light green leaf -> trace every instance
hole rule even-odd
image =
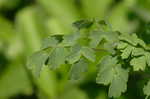
[[[27,62],[27,64],[28,68],[32,70],[34,72],[32,73],[36,75],[34,76],[39,76],[40,74],[40,70],[41,72],[42,67],[45,63],[48,57],[48,52],[44,51],[40,51],[35,53],[30,57],[29,58]]]
[[[134,49],[135,48],[129,45],[123,50],[122,49],[122,54],[121,55],[122,59],[127,59],[131,54]]]
[[[101,34],[102,31],[93,31],[95,32],[91,32],[90,35],[91,43],[90,41],[90,46],[93,47],[97,47],[98,45],[102,40],[104,36],[102,32]]]
[[[138,39],[136,35],[137,34],[128,35],[130,34],[125,33],[121,35],[120,34],[119,39],[127,42],[134,45],[135,47],[138,43]]]
[[[93,62],[95,61],[95,58],[96,56],[93,50],[89,47],[82,47],[78,45],[74,45],[76,46],[73,46],[71,50],[72,50],[68,57],[67,56],[67,61],[71,64],[72,64],[78,61],[82,55],[89,60]]]
[[[58,48],[53,48],[53,49],[49,57],[48,61],[48,65],[51,69],[55,69],[59,67],[60,65],[65,64],[65,61],[67,56],[69,52],[70,51],[66,48],[60,47],[56,47]]]
[[[81,59],[76,63],[72,65],[70,72],[70,79],[73,80],[80,80],[80,79],[84,72],[86,72],[88,69],[88,64],[86,60],[82,58],[83,59]]]
[[[80,38],[80,34],[78,33],[72,33],[74,34],[65,35],[63,38],[63,40],[61,44],[65,46],[71,46],[75,45],[78,39]]]
[[[76,62],[80,59],[81,55],[80,49],[81,51],[81,46],[77,45],[76,45],[72,47],[71,50],[70,54],[67,56],[67,61],[71,64],[75,63]]]
[[[125,33],[127,34],[123,34],[119,36],[119,39],[127,42],[135,46],[139,45],[138,44],[143,47],[146,48],[147,48],[145,42],[142,40],[138,38],[136,34],[130,34],[132,35]]]
[[[55,37],[49,37],[47,38],[43,41],[41,49],[45,49],[51,47],[56,47],[57,43],[58,45],[58,39],[57,41]]]
[[[133,67],[133,69],[134,71],[145,70],[146,64],[146,57],[145,56],[141,56],[141,57],[134,58],[130,61],[130,65],[134,66]]]
[[[132,56],[135,56],[144,55],[145,51],[141,48],[134,48],[134,50],[132,52]]]
[[[122,42],[120,41],[117,45],[117,49],[125,49],[126,48],[128,44],[124,42]]]
[[[111,84],[111,82],[113,78],[113,69],[112,68],[116,65],[117,61],[117,59],[115,58],[110,57],[112,56],[106,56],[102,58],[99,65],[98,64],[99,68],[98,75],[97,74],[96,82],[100,84],[108,85],[110,82]]]
[[[81,55],[81,53],[79,52],[72,54],[71,55],[67,57],[67,61],[71,64],[75,63],[76,62],[80,59]]]
[[[111,31],[107,32],[101,31],[94,31],[90,33],[90,37],[89,37],[91,41],[90,44],[91,47],[97,47],[100,42],[104,39],[108,42],[113,42],[118,40],[118,36],[117,32],[113,32]]]
[[[121,93],[126,91],[127,88],[128,74],[129,71],[122,68],[121,69],[121,65],[117,65],[114,69],[114,73],[113,76],[114,76],[109,88],[109,94],[108,92],[109,97],[117,97],[121,96]]]
[[[93,62],[94,62],[96,57],[95,53],[93,49],[89,47],[82,47],[81,52],[84,57]]]
[[[143,40],[139,39],[138,40],[138,44],[145,48],[146,49],[147,48],[145,42]]]
[[[104,43],[104,49],[108,51],[109,53],[114,54],[115,54],[115,49],[114,48],[116,47],[116,43],[112,42],[106,42],[108,43]]]

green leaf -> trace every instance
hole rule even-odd
[[[79,52],[72,54],[71,55],[67,57],[67,61],[71,64],[75,63],[76,62],[80,59],[81,55],[81,53]]]
[[[138,44],[142,46],[142,47],[146,49],[147,48],[145,42],[143,40],[139,39],[138,40]]]
[[[69,55],[67,57],[67,61],[71,64],[75,63],[76,62],[80,59],[81,55],[80,49],[81,51],[81,46],[77,45],[76,45],[71,47],[71,51]]]
[[[107,30],[107,32],[99,30],[97,31],[95,31],[91,32],[89,37],[91,41],[90,44],[91,47],[97,47],[98,45],[103,39],[107,41],[108,42],[113,42],[118,41],[118,33],[116,32],[110,31],[108,32]]]
[[[101,42],[104,37],[103,33],[100,32],[102,31],[93,31],[95,32],[91,32],[90,35],[91,43],[90,41],[90,46],[93,47],[97,47],[100,42]]]
[[[138,43],[138,39],[136,35],[137,34],[128,35],[130,34],[125,33],[121,35],[120,34],[119,39],[127,42],[134,45],[135,47]]]
[[[133,69],[134,71],[145,70],[146,64],[146,57],[145,56],[141,56],[141,57],[134,58],[130,61],[130,65],[134,66],[133,67]]]
[[[109,91],[109,97],[118,97],[122,94],[121,93],[126,91],[128,78],[128,73],[129,71],[122,68],[120,64],[117,64],[117,59],[113,57],[109,56],[105,56],[101,61],[99,65],[100,67],[96,80],[97,83],[106,85],[110,84]]]
[[[81,29],[88,28],[93,25],[94,22],[89,20],[79,20],[81,21],[77,21],[73,23],[73,26],[80,30]]]
[[[48,65],[51,69],[55,69],[59,67],[60,65],[65,64],[65,61],[67,56],[69,52],[70,51],[66,48],[60,47],[55,47],[57,48],[53,48],[52,52],[50,53],[48,61]]]
[[[99,65],[98,64],[99,68],[98,74],[96,80],[97,83],[106,85],[110,84],[113,78],[113,72],[112,68],[117,64],[117,59],[115,58],[110,57],[112,56],[106,56],[102,58]]]
[[[83,56],[89,60],[89,61],[94,62],[96,57],[95,52],[93,51],[94,50],[89,47],[81,47],[80,45],[76,45],[71,48],[71,53],[68,55],[67,60],[70,64],[72,64],[78,61],[81,57],[82,56]]]
[[[134,50],[132,52],[132,56],[138,56],[146,54],[145,53],[144,49],[140,48],[134,48]]]
[[[108,43],[104,43],[104,49],[108,51],[109,53],[114,54],[115,54],[115,49],[113,48],[116,48],[116,43],[112,42],[106,42]]]
[[[117,45],[117,49],[121,49],[122,50],[126,48],[128,44],[124,42],[122,42],[120,41]]]
[[[74,34],[65,35],[63,38],[63,40],[61,44],[65,46],[72,46],[76,44],[78,39],[80,38],[80,34],[78,33],[72,33]]]
[[[43,41],[41,49],[45,49],[51,47],[56,47],[57,43],[58,45],[58,39],[57,41],[55,37],[51,37],[51,36],[47,38]]]
[[[116,66],[116,68],[114,69],[115,75],[114,73],[114,77],[110,85],[109,90],[109,94],[108,92],[109,97],[117,97],[121,96],[121,93],[126,91],[127,88],[128,74],[129,71],[122,68],[121,69],[121,65],[120,65]]]
[[[32,70],[34,72],[32,73],[36,75],[34,76],[39,76],[40,74],[40,70],[41,72],[42,67],[45,63],[48,57],[48,55],[47,51],[40,51],[35,53],[30,57],[29,58],[27,62],[27,64],[28,68]]]
[[[122,51],[121,49],[122,53],[121,55],[122,59],[127,59],[131,54],[134,49],[135,48],[129,45],[123,50]]]
[[[138,38],[136,34],[130,34],[132,35],[125,33],[127,34],[123,34],[119,36],[119,39],[127,42],[135,46],[139,45],[138,44],[143,47],[146,48],[147,48],[145,42],[142,40]]]
[[[80,80],[80,79],[83,74],[83,73],[87,72],[88,68],[88,64],[86,60],[82,58],[78,61],[78,62],[72,65],[70,72],[70,79],[73,80]]]
[[[93,62],[94,62],[96,57],[95,53],[93,49],[89,47],[82,47],[81,52],[84,57]]]
[[[146,96],[146,98],[144,99],[148,99],[148,98],[150,95],[150,81],[148,81],[148,83],[144,86],[143,91]]]

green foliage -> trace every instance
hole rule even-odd
[[[108,96],[112,97],[116,97],[123,93],[119,99],[144,99],[144,95],[149,98],[149,82],[150,55],[148,46],[150,42],[150,24],[146,23],[150,21],[150,4],[149,0],[0,0],[0,99],[18,99],[22,98],[43,99],[70,99],[74,98],[85,99],[109,99]],[[105,80],[105,74],[100,72],[103,66],[102,61],[106,57],[110,57],[118,62],[113,64],[110,67],[114,69],[119,75],[114,77],[107,85],[101,81]],[[129,81],[120,82],[121,77],[119,71],[128,71],[128,75]],[[28,66],[37,77],[33,76],[30,70],[26,69],[26,57],[31,56],[28,62]],[[68,87],[69,83],[68,79],[75,81],[78,83],[74,83]],[[106,21],[96,21],[100,19],[105,19],[110,21],[111,26]],[[40,47],[42,39],[48,37],[43,42],[41,47]],[[135,31],[138,37],[132,36]],[[121,85],[114,89],[115,84]],[[142,91],[144,84],[146,84],[143,93]],[[71,26],[71,23],[76,20],[80,20],[75,22]],[[31,55],[34,51],[38,51],[35,54]],[[114,31],[118,29],[121,33]],[[97,79],[97,85],[94,80],[94,79]],[[125,89],[127,83],[128,90]],[[76,28],[74,32],[72,28]],[[91,21],[87,19],[92,18]],[[114,71],[112,75],[115,75]],[[118,80],[118,83],[114,82]],[[107,90],[109,94],[107,96]],[[48,69],[53,69],[52,71]],[[107,68],[108,71],[110,68]]]
[[[106,85],[110,84],[109,91],[109,97],[119,97],[123,91],[124,92],[125,92],[127,88],[128,74],[129,71],[125,69],[124,70],[121,66],[121,64],[117,64],[118,62],[117,58],[109,56],[107,56],[103,58],[100,63],[98,75],[96,80],[97,82],[97,83]]]
[[[42,49],[37,53],[47,52],[48,49],[49,51],[46,57],[42,55],[39,55],[39,57],[32,57],[28,60],[39,60],[37,63],[36,67],[40,73],[39,68],[40,68],[45,65],[52,69],[56,69],[62,65],[65,64],[71,65],[70,74],[70,79],[73,80],[81,80],[81,79],[88,70],[90,62],[91,63],[97,63],[97,60],[98,55],[95,53],[105,51],[107,52],[107,56],[104,56],[102,59],[98,60],[100,62],[94,66],[98,66],[98,73],[96,79],[97,84],[109,85],[109,89],[108,93],[109,97],[118,97],[127,90],[127,84],[129,76],[131,76],[128,74],[135,71],[139,72],[142,71],[144,72],[148,65],[149,67],[150,65],[150,52],[149,54],[150,49],[144,42],[135,35],[137,34],[125,34],[118,32],[112,30],[109,25],[104,21],[96,21],[89,27],[94,27],[86,31],[88,24],[86,19],[84,23],[83,19],[82,21],[79,21],[74,24],[77,29],[79,29],[78,31],[72,34],[63,35],[61,40],[59,40],[54,36],[49,37],[43,42]],[[149,95],[148,88],[149,84],[148,85],[144,87],[144,92],[148,97]],[[32,64],[34,64],[34,61],[31,61]],[[33,70],[34,72],[34,68],[30,68]],[[104,23],[106,24],[102,24],[102,22]],[[30,65],[33,66],[35,65]]]

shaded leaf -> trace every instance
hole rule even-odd
[[[87,28],[88,28],[93,25],[94,22],[89,20],[79,20],[81,21],[77,21],[73,23],[73,26],[80,30],[80,29]]]

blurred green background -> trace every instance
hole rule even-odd
[[[68,79],[68,69],[64,67],[59,69],[55,71],[51,71],[46,67],[42,69],[41,76],[38,78],[34,77],[30,70],[27,69],[26,64],[26,60],[33,52],[38,51],[41,45],[41,41],[46,37],[52,34],[60,34],[71,33],[73,30],[72,26],[72,22],[83,19],[91,19],[108,20],[112,26],[113,30],[117,30],[126,33],[132,33],[136,32],[138,36],[144,40],[148,45],[150,42],[150,26],[145,25],[150,21],[150,0],[0,0],[0,99],[108,99],[107,94],[108,88],[101,85],[96,84],[95,81],[96,70],[93,68],[88,72],[84,80],[77,83],[71,82]],[[129,78],[129,83],[130,89],[118,99],[144,99],[141,90],[137,91],[141,84],[136,83],[136,79]],[[144,31],[146,27],[148,30]]]

